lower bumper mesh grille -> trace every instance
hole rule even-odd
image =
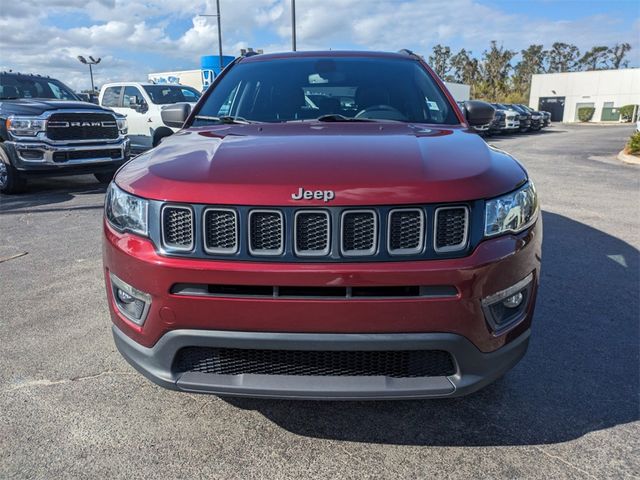
[[[181,373],[188,372],[197,372],[211,374],[236,375],[245,374],[311,376],[382,376],[398,378],[410,378],[454,375],[455,371],[454,363],[450,353],[437,350],[375,351],[310,351],[231,349],[221,348],[190,347],[179,350],[174,363],[174,370]]]

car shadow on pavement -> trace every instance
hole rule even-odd
[[[71,201],[78,196],[94,194],[102,194],[106,192],[107,185],[98,183],[93,177],[68,177],[39,179],[31,180],[25,193],[13,195],[0,195],[0,214],[18,211],[35,211],[42,212],[54,210],[64,210],[65,208],[58,205]],[[102,209],[102,201],[94,207]],[[68,209],[78,208],[70,204]],[[55,205],[60,207],[45,208]]]
[[[470,396],[462,398],[418,401],[348,402],[283,401],[227,398],[227,402],[241,408],[255,410],[288,431],[310,437],[362,442],[404,445],[476,446],[543,444],[569,441],[591,432],[639,420],[638,398],[640,377],[639,314],[639,252],[633,246],[600,231],[557,214],[545,212],[542,278],[530,348],[523,361],[501,380]]]

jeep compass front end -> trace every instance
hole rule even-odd
[[[216,81],[191,112],[183,106],[170,107],[166,117],[180,123],[188,115],[183,129],[156,148],[132,160],[119,171],[106,194],[103,247],[104,270],[115,341],[121,353],[140,372],[163,387],[185,391],[261,397],[335,399],[377,399],[447,397],[470,393],[497,379],[518,362],[527,350],[540,270],[542,226],[535,186],[522,166],[508,154],[490,147],[468,127],[491,122],[493,110],[489,105],[470,101],[461,112],[438,78],[418,56],[404,53],[314,52],[260,55],[235,60]]]

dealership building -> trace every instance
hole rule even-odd
[[[578,109],[582,107],[592,107],[596,109],[591,121],[611,121],[616,122],[620,120],[619,108],[628,105],[640,105],[640,68],[628,68],[628,69],[557,73],[551,74],[537,74],[532,76],[531,89],[529,105],[532,108],[551,112],[553,121],[572,122],[578,121]]]

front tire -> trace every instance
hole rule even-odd
[[[15,194],[24,192],[26,188],[27,182],[11,164],[7,154],[3,147],[0,144],[0,193],[5,194]]]
[[[95,173],[94,176],[98,182],[102,184],[106,184],[110,183],[113,178],[115,174],[115,171],[111,171],[109,172],[99,173]]]

